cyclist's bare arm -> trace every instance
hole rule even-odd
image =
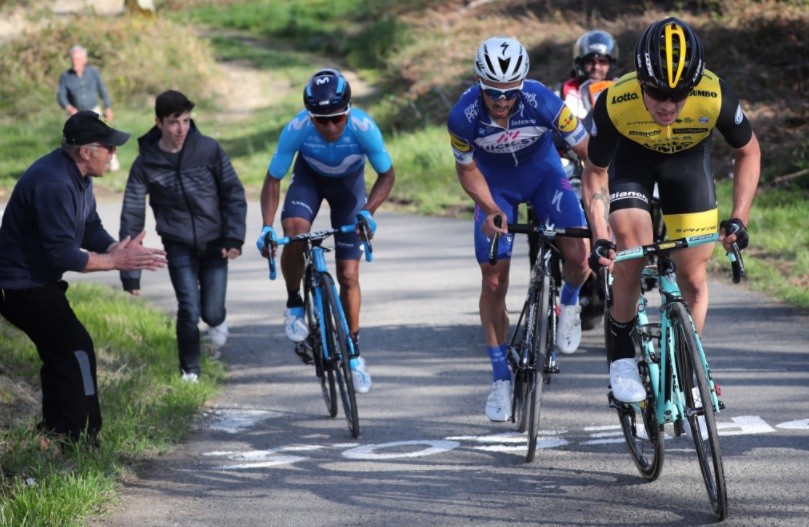
[[[274,177],[267,172],[260,196],[260,201],[263,221],[263,225],[272,226],[275,218],[279,203],[280,197],[280,179]]]
[[[582,176],[583,195],[585,210],[593,235],[592,240],[604,239],[611,240],[608,217],[609,209],[608,167],[598,167],[587,159]]]
[[[744,146],[734,150],[735,163],[734,168],[733,189],[731,218],[738,218],[747,226],[752,204],[759,181],[761,156],[760,145],[754,133],[749,142]],[[735,234],[730,236],[726,240],[721,232],[720,238],[726,250],[730,252],[730,243],[736,240]]]
[[[391,191],[395,181],[395,176],[394,167],[392,166],[386,171],[379,174],[368,196],[367,204],[363,208],[374,214],[379,206],[387,199]]]
[[[481,209],[486,214],[486,218],[482,228],[483,232],[487,237],[491,237],[495,232],[502,234],[507,233],[505,220],[502,227],[496,227],[494,224],[494,217],[498,215],[505,217],[505,213],[501,211],[493,199],[487,183],[483,175],[475,162],[464,164],[456,162],[456,171],[460,182],[465,191]]]

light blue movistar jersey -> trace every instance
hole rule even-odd
[[[325,177],[340,178],[356,174],[363,169],[366,156],[374,169],[378,174],[388,171],[393,164],[385,147],[380,130],[372,118],[360,109],[352,108],[345,128],[338,141],[332,142],[325,141],[316,130],[306,110],[302,110],[289,122],[280,135],[278,147],[270,163],[268,170],[271,176],[280,179],[284,177],[291,167],[295,155],[298,151],[308,165],[317,173]]]

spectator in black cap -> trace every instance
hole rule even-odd
[[[0,228],[0,314],[28,335],[35,345],[43,364],[40,370],[43,418],[40,428],[47,432],[54,432],[71,441],[86,440],[95,445],[102,422],[97,391],[96,361],[93,340],[72,310],[65,295],[68,285],[61,277],[65,271],[87,272],[110,270],[157,270],[166,264],[164,250],[145,248],[140,244],[145,232],[117,241],[105,230],[97,213],[92,178],[103,176],[116,149],[127,141],[131,135],[112,128],[102,117],[91,111],[80,111],[69,118],[64,126],[61,146],[38,160],[26,170],[15,186],[5,211]]]
[[[243,187],[227,155],[217,141],[200,133],[190,115],[195,104],[179,91],[169,90],[157,96],[155,104],[155,127],[138,139],[139,153],[130,170],[124,197],[120,225],[120,236],[132,235],[143,229],[146,211],[145,201],[148,193],[156,222],[156,229],[168,254],[168,269],[178,304],[176,329],[179,359],[179,374],[184,382],[197,383],[200,375],[201,340],[198,325],[200,318],[208,325],[208,341],[215,347],[224,345],[228,336],[225,302],[229,259],[240,257],[245,234],[247,206]],[[121,273],[123,288],[134,295],[140,295],[140,271]]]

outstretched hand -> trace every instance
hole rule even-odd
[[[119,242],[112,244],[107,253],[112,257],[115,269],[124,271],[145,270],[155,271],[165,266],[167,262],[165,257],[166,253],[164,250],[144,247],[142,241],[147,231],[144,230],[134,237],[128,236]]]

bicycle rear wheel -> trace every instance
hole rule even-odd
[[[528,319],[534,322],[534,334],[531,340],[531,368],[526,371],[527,375],[529,408],[528,419],[528,449],[526,457],[526,462],[532,462],[535,456],[539,426],[541,402],[544,382],[544,373],[546,362],[546,354],[548,343],[550,312],[549,298],[550,286],[550,277],[546,275],[541,278],[541,283],[538,295],[535,300],[535,317]]]
[[[670,307],[669,315],[676,344],[675,351],[680,387],[685,399],[685,414],[690,430],[690,434],[696,449],[697,457],[714,514],[721,521],[727,517],[728,509],[725,478],[713,403],[707,367],[703,362],[695,330],[686,308],[679,302]]]
[[[658,421],[656,406],[654,397],[650,395],[640,404],[640,408],[624,403],[619,403],[616,407],[622,431],[631,457],[642,476],[649,481],[653,481],[658,478],[662,470],[664,457],[665,435]],[[652,394],[649,370],[647,364],[640,362],[639,367],[640,377],[646,389],[648,394]]]
[[[327,411],[330,417],[336,417],[338,409],[337,403],[336,388],[332,364],[328,361],[324,359],[324,353],[320,330],[320,325],[317,319],[313,305],[314,300],[308,288],[304,287],[304,300],[305,310],[309,332],[306,343],[311,349],[313,356],[317,376],[320,381],[323,396]]]
[[[348,336],[343,325],[339,301],[334,290],[334,283],[330,276],[326,275],[320,285],[323,301],[323,312],[327,338],[327,344],[331,361],[332,370],[341,396],[344,411],[349,429],[353,438],[358,438],[360,431],[358,412],[354,387],[349,363],[350,357],[350,350],[348,344]]]

